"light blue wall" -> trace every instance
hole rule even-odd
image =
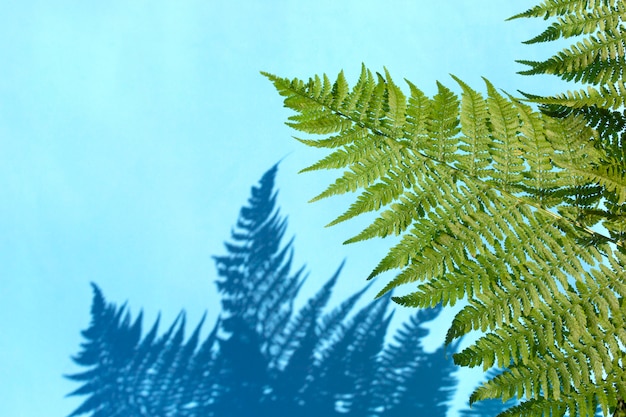
[[[10,0],[0,3],[0,349],[0,414],[6,416],[66,416],[81,400],[63,397],[77,386],[61,377],[77,370],[68,357],[79,349],[80,331],[88,325],[91,296],[90,281],[97,281],[110,301],[129,301],[135,313],[142,306],[150,324],[160,309],[167,324],[185,307],[189,323],[195,324],[207,308],[210,322],[218,310],[211,255],[222,253],[221,242],[226,239],[251,186],[268,167],[288,154],[278,174],[282,212],[290,217],[289,235],[296,234],[296,265],[307,264],[312,276],[307,287],[312,291],[333,272],[344,257],[348,259],[336,297],[342,297],[363,285],[363,279],[381,256],[388,244],[375,241],[342,248],[341,242],[357,231],[363,221],[324,230],[348,199],[336,199],[310,205],[305,203],[329,181],[330,175],[296,175],[297,171],[320,156],[289,139],[294,133],[283,125],[288,114],[269,82],[259,75],[259,70],[300,77],[343,69],[353,82],[362,62],[377,71],[386,66],[398,81],[408,78],[429,94],[435,91],[435,79],[453,87],[450,72],[481,89],[481,75],[507,91],[558,91],[555,80],[514,75],[521,67],[514,59],[540,59],[548,54],[519,43],[538,33],[542,22],[517,21],[505,23],[504,19],[533,5],[533,1],[508,2],[495,0],[422,2],[413,0],[283,0],[76,1]],[[475,379],[464,377],[467,392]]]

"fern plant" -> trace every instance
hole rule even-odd
[[[506,368],[473,392],[469,403],[485,399],[524,399],[503,415],[594,415],[599,405],[605,415],[622,406],[626,393],[625,351],[626,233],[626,164],[624,156],[623,87],[626,3],[622,1],[550,0],[515,17],[541,17],[557,19],[534,43],[581,35],[583,40],[542,63],[529,62],[528,74],[554,73],[565,79],[593,83],[586,93],[567,93],[553,97],[526,96],[527,101],[500,92],[486,79],[486,97],[453,75],[461,96],[439,82],[437,94],[430,98],[408,80],[408,97],[387,72],[374,75],[365,66],[352,89],[341,72],[333,83],[326,75],[304,81],[265,74],[285,98],[285,106],[297,112],[287,122],[294,129],[317,136],[297,139],[307,145],[332,150],[325,158],[303,170],[343,169],[342,175],[312,201],[349,192],[360,192],[352,205],[329,225],[340,223],[366,212],[378,212],[376,220],[345,243],[400,234],[400,240],[373,269],[369,279],[389,270],[400,270],[380,294],[407,283],[412,287],[408,294],[393,298],[400,304],[421,308],[468,302],[456,316],[447,334],[447,344],[472,331],[485,332],[474,344],[454,356],[459,365]],[[537,111],[527,100],[543,105]]]

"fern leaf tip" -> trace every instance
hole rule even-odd
[[[370,281],[371,280],[376,277],[379,273],[375,271],[373,271],[367,276],[366,280]],[[390,289],[386,287],[378,293],[377,297],[385,293]]]
[[[358,242],[364,240],[363,237],[362,239],[360,234],[356,236],[355,236],[344,241],[343,244],[346,245]]]
[[[326,225],[324,226],[326,227],[330,227],[336,225],[345,221],[346,219],[341,216],[332,221]],[[344,245],[347,242],[343,242]]]
[[[260,71],[260,74],[268,79],[273,82],[278,80],[280,78],[277,76],[269,72],[264,71]]]

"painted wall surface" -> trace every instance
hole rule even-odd
[[[77,386],[62,376],[79,370],[70,359],[81,342],[80,331],[88,326],[92,291],[89,282],[97,282],[109,300],[121,303],[127,299],[134,312],[143,307],[145,323],[152,323],[160,311],[164,323],[170,323],[183,308],[192,327],[206,313],[211,324],[221,308],[214,283],[216,276],[212,255],[219,255],[251,187],[268,168],[282,159],[277,181],[281,211],[289,217],[288,236],[296,235],[295,265],[306,264],[310,277],[302,292],[305,300],[347,259],[334,295],[339,301],[363,286],[365,278],[389,245],[379,240],[342,247],[341,242],[358,232],[367,219],[327,229],[323,227],[347,205],[347,197],[307,204],[328,182],[332,174],[296,174],[319,156],[290,138],[295,133],[283,124],[289,114],[261,70],[301,79],[323,71],[333,76],[342,68],[353,83],[363,63],[375,71],[387,67],[398,83],[405,77],[432,95],[436,79],[455,89],[450,72],[479,90],[483,75],[504,91],[557,92],[562,86],[554,79],[516,75],[523,68],[514,59],[540,60],[556,49],[520,44],[540,32],[541,22],[503,20],[534,5],[534,1],[505,2],[496,0],[423,2],[404,0],[267,0],[213,0],[80,2],[76,1],[9,0],[0,3],[0,321],[3,330],[0,339],[0,414],[7,416],[68,415],[81,401],[64,397]],[[462,386],[448,415],[456,416],[480,374],[463,371],[459,374]],[[431,349],[442,343],[445,324],[434,326]],[[384,277],[372,286],[370,298],[382,287]],[[397,318],[410,313],[398,311]]]

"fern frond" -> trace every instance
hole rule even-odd
[[[368,136],[363,136],[352,143],[344,145],[343,149],[338,149],[323,159],[308,167],[299,172],[305,172],[324,169],[335,169],[353,165],[362,160],[367,156],[377,151],[378,148],[385,146],[384,141],[376,141],[368,140]]]
[[[616,2],[613,6],[605,2],[604,4],[600,3],[591,8],[587,8],[584,12],[571,10],[567,10],[558,17],[557,21],[551,25],[541,34],[523,43],[529,44],[553,41],[558,39],[590,34],[599,31],[605,31],[617,27],[626,12],[626,6],[621,2]],[[534,17],[531,15],[527,15],[523,17]]]
[[[352,204],[348,210],[328,225],[331,226],[349,219],[363,213],[377,210],[397,199],[405,200],[399,204],[403,207],[396,206],[393,213],[405,213],[399,215],[404,217],[409,216],[409,219],[399,220],[399,225],[394,222],[391,226],[398,232],[394,232],[396,235],[404,231],[405,227],[415,216],[409,213],[417,209],[414,207],[422,207],[424,203],[418,203],[419,199],[415,194],[409,194],[407,197],[403,196],[405,184],[413,183],[415,174],[412,171],[404,170],[398,173],[390,169],[386,178],[385,176],[381,181],[366,188],[362,195],[358,197],[356,202]],[[386,236],[390,233],[384,232],[381,236]],[[361,237],[357,240],[367,239],[367,237]],[[415,202],[419,206],[413,206]],[[402,210],[402,208],[408,209],[408,211]]]
[[[405,96],[401,90],[393,81],[387,69],[385,69],[386,78],[385,83],[387,87],[387,103],[389,110],[387,116],[389,122],[387,127],[391,130],[388,135],[392,137],[397,137],[402,136],[402,129],[406,121],[406,111],[407,105]]]
[[[574,108],[592,107],[596,106],[600,108],[617,110],[626,105],[626,85],[620,80],[613,84],[608,84],[604,85],[599,88],[588,86],[586,90],[570,91],[564,93],[558,94],[553,97],[541,98],[534,100],[538,103],[549,105],[559,105]]]
[[[589,126],[597,129],[602,142],[607,143],[618,141],[623,135],[626,125],[622,111],[625,104],[626,88],[623,81],[626,70],[626,3],[620,0],[571,1],[551,0],[513,17],[542,17],[553,20],[552,24],[541,34],[532,39],[527,43],[546,42],[575,37],[577,41],[546,60],[538,62],[523,60],[518,62],[528,65],[529,69],[520,73],[529,75],[540,74],[553,74],[567,81],[573,81],[585,84],[583,88],[546,97],[526,95],[529,100],[542,105],[542,110],[553,117],[583,116]],[[606,189],[600,195],[604,197],[611,194],[615,188],[611,185],[611,191]],[[619,178],[611,177],[609,183],[621,182]],[[608,172],[610,168],[605,166],[598,170]],[[600,144],[607,152],[612,153],[610,148]],[[604,184],[597,184],[603,189]]]
[[[347,171],[322,193],[312,199],[311,202],[334,195],[339,195],[349,192],[353,192],[360,188],[364,188],[373,184],[384,175],[384,173],[393,167],[397,161],[402,159],[401,152],[394,152],[386,146],[382,145],[387,152],[383,151],[377,146],[366,146],[371,150],[368,155],[366,151],[361,159],[351,164],[351,169]],[[338,159],[345,154],[335,154],[334,161],[325,161],[324,166],[338,165]],[[307,170],[318,169],[310,166]],[[344,158],[349,161],[355,159]]]
[[[431,113],[431,101],[422,91],[409,81],[405,80],[409,86],[411,93],[410,97],[408,101],[406,121],[407,121],[405,128],[406,131],[405,136],[408,140],[407,147],[418,149],[422,147],[424,142],[428,140],[427,123]]]
[[[348,132],[343,132],[339,134],[326,139],[314,140],[310,139],[294,138],[298,141],[309,146],[321,148],[336,148],[341,146],[348,145],[358,140],[363,138],[366,133],[364,129],[358,127],[353,129]]]
[[[438,91],[431,101],[430,111],[430,115],[426,121],[426,130],[427,138],[421,145],[421,152],[430,157],[439,161],[450,162],[456,158],[457,145],[458,141],[457,135],[460,131],[459,124],[459,101],[452,91],[440,83],[437,83]]]
[[[620,2],[620,0],[546,0],[541,4],[534,7],[511,17],[506,20],[511,20],[524,17],[540,17],[546,20],[551,17],[562,16],[568,14],[582,15],[593,10],[607,8],[615,8]]]
[[[625,30],[618,25],[601,31],[587,37],[543,62],[521,61],[532,68],[528,70],[519,72],[524,75],[541,74],[555,74],[566,80],[582,81],[599,85],[603,80],[615,82],[619,79],[623,67],[624,47],[626,36]]]
[[[487,175],[485,170],[491,162],[489,147],[489,130],[488,126],[489,116],[487,109],[487,105],[481,94],[472,89],[465,83],[453,75],[452,78],[460,85],[463,90],[461,102],[460,122],[461,122],[463,136],[461,136],[458,148],[460,154],[457,156],[459,168],[476,177],[481,178]]]
[[[620,166],[614,165],[603,165],[591,170],[584,170],[574,167],[569,167],[570,171],[588,179],[588,182],[594,182],[599,184],[604,187],[607,191],[615,196],[618,204],[624,204],[626,201],[626,173]]]
[[[490,143],[490,152],[493,159],[493,179],[501,184],[506,191],[509,191],[511,186],[520,182],[524,168],[524,160],[522,156],[520,138],[518,134],[520,127],[520,121],[512,103],[499,94],[490,82],[485,79],[489,95],[488,102],[489,119],[491,130],[492,141]]]
[[[486,79],[487,98],[455,78],[463,92],[461,98],[439,83],[437,94],[431,100],[410,82],[408,101],[387,72],[375,81],[370,72],[363,69],[358,92],[359,104],[346,108],[343,102],[323,95],[324,83],[318,76],[307,84],[272,77],[276,88],[287,98],[284,104],[303,115],[302,124],[323,114],[334,114],[343,120],[342,129],[332,138],[333,152],[316,167],[344,169],[343,175],[315,199],[361,189],[361,193],[347,211],[330,224],[336,224],[366,212],[381,211],[375,221],[347,243],[379,236],[400,235],[400,240],[374,268],[369,278],[392,269],[401,270],[378,295],[406,283],[418,283],[413,293],[393,299],[402,304],[424,307],[467,300],[468,305],[457,315],[448,334],[448,342],[476,329],[488,333],[454,358],[463,365],[490,367],[495,364],[526,372],[516,381],[497,380],[491,392],[529,395],[526,408],[539,407],[538,398],[548,395],[560,398],[559,410],[576,410],[575,401],[596,401],[597,393],[617,389],[617,382],[600,378],[613,370],[624,354],[618,348],[626,332],[620,329],[621,301],[624,286],[623,257],[615,248],[623,248],[624,242],[591,229],[581,220],[599,199],[588,191],[596,187],[614,190],[623,186],[623,180],[611,171],[600,181],[601,154],[594,145],[595,134],[581,116],[571,115],[561,121],[535,111],[518,100],[499,93]],[[575,358],[565,366],[551,371],[545,364],[554,364],[565,357]],[[358,140],[342,139],[343,135],[353,135],[356,128],[363,130]],[[580,242],[594,240],[594,247],[582,246]],[[615,404],[603,398],[597,400],[605,406]],[[309,133],[318,134],[318,126],[311,127]],[[353,88],[345,97],[357,94]],[[578,288],[589,287],[587,293]]]

